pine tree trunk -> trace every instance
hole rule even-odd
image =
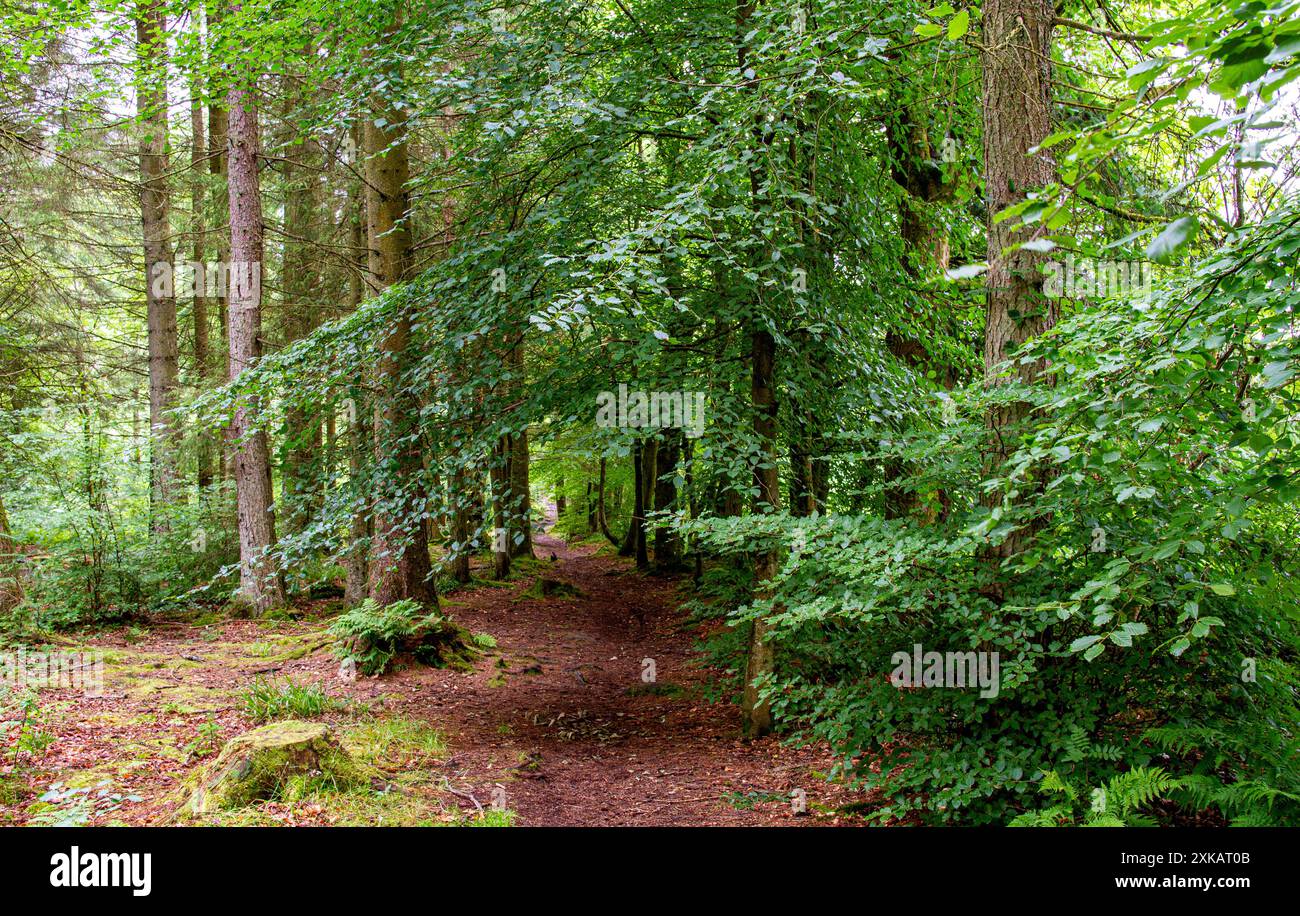
[[[170,196],[167,184],[168,136],[166,19],[156,0],[146,0],[138,6],[136,20],[138,73],[137,78],[137,111],[143,136],[140,143],[140,196],[144,257],[146,268],[146,297],[149,359],[152,525],[155,531],[166,530],[166,508],[182,494],[179,476],[180,425],[173,413],[177,401],[179,366],[173,254],[170,241]]]
[[[233,87],[226,98],[229,115],[228,178],[231,237],[230,248],[231,278],[227,285],[230,377],[232,381],[260,360],[262,343],[261,272],[263,257],[263,224],[257,161],[260,144],[257,108],[250,93]],[[237,516],[240,547],[241,595],[258,614],[286,602],[282,577],[269,553],[276,543],[269,447],[265,432],[254,427],[261,403],[252,395],[237,408],[229,432],[237,497]]]
[[[197,85],[194,86],[191,107],[191,215],[192,259],[195,264],[196,278],[193,300],[192,318],[193,328],[193,352],[198,385],[202,391],[213,381],[209,334],[208,298],[206,294],[204,265],[206,260],[205,186],[200,174],[206,167],[205,119]],[[204,432],[200,432],[197,441],[196,470],[197,484],[201,495],[212,485],[215,452],[212,437]]]
[[[215,97],[220,77],[215,73],[210,77],[209,89],[215,94],[208,110],[208,124],[209,170],[214,179],[212,206],[215,215],[227,212],[228,193],[228,113]],[[221,337],[219,378],[230,379],[230,349],[228,331],[228,290],[217,296],[217,323]],[[225,0],[209,0],[206,4],[207,32],[210,37],[220,27]],[[230,480],[233,469],[230,453],[219,442],[216,463],[221,480]],[[229,250],[222,234],[218,233],[216,269],[224,270],[230,259]]]

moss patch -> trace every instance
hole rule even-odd
[[[186,790],[186,796],[177,813],[183,816],[241,807],[257,800],[277,797],[287,787],[301,796],[311,789],[326,786],[334,790],[347,790],[369,785],[372,774],[351,759],[332,737],[329,728],[322,724],[286,720],[259,728],[229,741],[214,762],[205,768]]]

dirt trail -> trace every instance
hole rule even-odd
[[[490,799],[495,779],[522,823],[553,825],[809,824],[818,819],[794,816],[791,793],[802,788],[814,810],[830,789],[811,770],[827,771],[832,763],[826,755],[783,746],[774,739],[741,742],[739,711],[732,705],[704,703],[698,692],[707,674],[691,665],[694,634],[683,631],[676,607],[676,581],[638,574],[626,560],[594,554],[592,546],[571,548],[552,536],[535,537],[535,554],[558,560],[543,575],[575,584],[583,593],[577,598],[538,600],[485,599],[482,592],[451,609],[460,623],[494,635],[509,665],[504,686],[486,686],[491,675],[479,672],[467,686],[450,675],[418,705],[448,733],[456,767],[474,778],[475,798]],[[648,684],[645,675],[652,663],[656,680]]]
[[[443,608],[461,624],[494,637],[498,648],[468,673],[413,666],[351,683],[341,680],[314,604],[302,620],[274,625],[232,619],[202,624],[160,622],[142,634],[113,630],[84,645],[109,653],[107,691],[97,699],[59,690],[42,693],[43,726],[55,740],[34,765],[0,774],[11,787],[0,799],[0,823],[24,823],[26,806],[53,782],[103,774],[117,791],[142,800],[92,818],[90,822],[152,823],[164,810],[170,793],[201,761],[183,750],[204,727],[219,726],[222,741],[253,726],[243,713],[239,692],[258,676],[322,684],[331,695],[364,702],[375,714],[426,722],[446,735],[447,757],[437,761],[413,761],[406,771],[441,787],[443,809],[471,813],[503,801],[522,825],[714,825],[838,823],[824,811],[849,799],[817,774],[830,771],[832,760],[823,749],[791,748],[774,739],[743,742],[737,707],[701,699],[711,674],[692,665],[696,633],[683,625],[677,581],[638,573],[631,562],[539,532],[534,542],[542,576],[571,583],[581,591],[576,597],[526,598],[533,576],[502,586],[482,586],[449,595]],[[290,811],[281,818],[288,823],[332,822],[327,812]],[[809,816],[795,816],[790,799],[796,789],[806,793]]]

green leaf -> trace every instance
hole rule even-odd
[[[954,41],[961,38],[968,32],[970,16],[969,10],[963,9],[956,14],[948,24],[946,37],[950,41]]]
[[[1096,644],[1104,637],[1100,635],[1090,635],[1077,638],[1070,645],[1069,652],[1078,652]]]
[[[1195,236],[1199,229],[1199,220],[1193,216],[1183,216],[1167,225],[1147,247],[1146,254],[1150,259],[1163,264],[1170,263],[1177,255]]]

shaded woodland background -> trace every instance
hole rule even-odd
[[[1296,253],[1300,248],[1295,149],[1300,3],[988,0],[981,6],[864,0],[552,0],[536,3],[279,0],[28,3],[0,0],[0,630],[13,645],[211,609],[263,618],[333,594],[348,608],[439,610],[440,594],[511,577],[549,506],[565,539],[606,544],[648,575],[681,576],[684,610],[711,628],[698,650],[720,702],[740,705],[746,735],[777,733],[825,744],[840,762],[832,777],[883,793],[865,818],[963,823],[1295,823],[1300,792],[1297,758]],[[914,647],[999,653],[1001,691],[897,689],[891,658]],[[597,422],[600,394],[621,389],[703,397],[702,435],[669,417],[611,426]]]

